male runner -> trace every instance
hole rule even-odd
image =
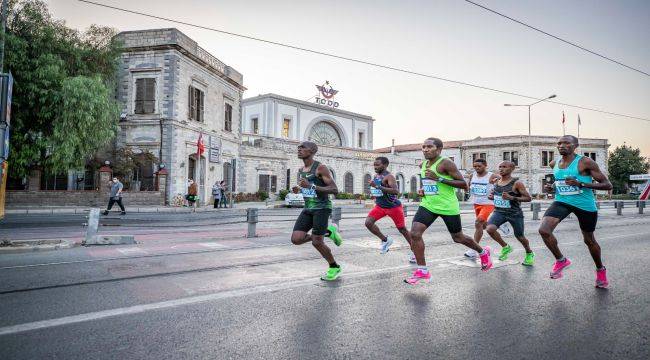
[[[480,255],[482,270],[487,272],[492,266],[489,247],[483,248],[462,232],[459,202],[455,193],[455,188],[467,189],[467,184],[452,160],[441,156],[443,144],[439,138],[428,138],[423,142],[422,149],[425,160],[422,165],[421,174],[422,188],[418,191],[423,198],[420,206],[413,220],[411,230],[411,247],[416,257],[418,268],[413,275],[405,280],[408,284],[416,284],[421,280],[430,281],[431,275],[426,267],[425,254],[425,246],[422,236],[424,232],[438,217],[442,218],[453,240],[477,251]]]
[[[558,279],[562,277],[562,271],[570,265],[571,261],[562,254],[558,246],[558,242],[553,233],[558,224],[571,213],[576,215],[585,242],[595,263],[596,269],[596,287],[605,289],[608,285],[606,270],[602,263],[600,247],[594,236],[598,216],[595,198],[593,190],[612,190],[612,185],[606,175],[601,172],[597,163],[591,159],[575,153],[575,149],[579,146],[578,138],[568,135],[562,137],[558,140],[557,147],[561,158],[551,162],[555,178],[554,184],[556,192],[555,200],[545,213],[540,226],[539,231],[546,245],[555,257],[556,261],[550,274],[551,279]],[[552,190],[552,185],[546,188]]]
[[[526,252],[525,258],[522,264],[526,266],[532,266],[534,261],[534,254],[530,248],[528,239],[524,236],[524,219],[523,212],[520,205],[521,202],[530,202],[532,198],[525,186],[518,178],[513,178],[512,173],[515,169],[515,163],[508,161],[503,161],[499,166],[500,179],[495,184],[493,191],[489,196],[494,202],[495,209],[488,222],[487,231],[490,236],[502,246],[501,252],[498,259],[504,262],[512,251],[512,247],[504,242],[496,228],[507,222],[511,224],[516,238],[523,246]]]
[[[494,209],[494,204],[488,197],[493,187],[493,183],[500,177],[487,170],[487,160],[479,158],[473,162],[474,172],[470,175],[469,184],[471,199],[476,214],[474,238],[475,243],[479,243],[483,235],[483,231],[486,227],[488,219]],[[464,255],[469,258],[474,259],[479,256],[474,250],[470,249]]]
[[[332,204],[329,198],[329,194],[338,194],[338,189],[328,168],[313,159],[318,150],[317,144],[310,142],[303,142],[298,147],[298,157],[303,160],[304,167],[299,170],[299,184],[305,203],[304,207],[295,224],[291,238],[292,244],[299,245],[309,242],[314,246],[329,264],[328,272],[321,276],[321,280],[330,281],[337,279],[342,269],[336,262],[329,247],[323,241],[324,236],[330,237],[336,246],[341,246],[342,239],[335,225],[328,226],[328,222],[332,209]],[[312,233],[308,234],[311,229]]]
[[[382,241],[380,253],[384,254],[388,252],[390,247],[393,243],[393,239],[383,234],[375,223],[386,216],[390,217],[393,221],[397,229],[404,237],[410,246],[411,243],[410,234],[406,228],[403,207],[397,197],[399,193],[398,185],[394,176],[386,170],[389,163],[389,159],[385,157],[377,157],[374,162],[375,176],[369,183],[371,194],[375,199],[375,206],[369,213],[365,221],[365,225],[369,231],[375,235]],[[415,257],[411,251],[409,258],[409,262],[415,262]]]

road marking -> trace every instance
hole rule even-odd
[[[147,251],[144,250],[139,248],[117,248],[116,250],[121,253],[125,255],[142,255],[147,254]]]
[[[290,289],[303,286],[318,284],[322,280],[312,278],[301,280],[294,280],[287,282],[256,286],[248,288],[230,290],[216,293],[146,304],[88,313],[8,326],[0,328],[0,336],[14,334],[79,323],[126,315],[138,314],[150,311],[176,307],[212,301],[258,294]],[[412,267],[412,265],[404,265],[394,267],[373,269],[345,274],[346,278],[355,278],[371,276],[375,274],[402,271]],[[462,255],[429,261],[429,265],[447,263],[457,260],[462,259]],[[625,234],[600,238],[604,240],[648,234],[644,233]],[[562,246],[582,244],[581,242],[564,243]],[[540,246],[532,249],[546,249]]]
[[[213,249],[218,248],[223,248],[227,247],[225,245],[214,242],[206,242],[202,243],[198,243],[198,245],[206,247]]]

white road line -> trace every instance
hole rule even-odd
[[[231,290],[210,294],[146,304],[88,313],[9,326],[0,328],[0,336],[8,335],[54,327],[73,324],[119,316],[143,313],[149,311],[182,306],[205,302],[283,290],[320,283],[320,280],[311,278],[303,280],[297,280],[288,282],[257,286],[248,288]],[[375,274],[400,271],[411,268],[411,264],[393,267],[368,270],[345,274],[345,278],[354,278],[370,276]],[[460,259],[461,255],[439,259],[435,259],[428,264],[442,263]],[[648,234],[644,233],[625,234],[599,238],[604,240]],[[562,246],[582,244],[582,242],[563,243]],[[535,247],[535,249],[545,249],[545,247]]]

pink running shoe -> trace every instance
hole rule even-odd
[[[421,269],[417,269],[412,275],[412,276],[404,280],[404,282],[408,284],[415,285],[421,281],[422,280],[426,282],[430,282],[431,276],[430,272],[424,273]]]
[[[596,273],[596,282],[595,287],[604,289],[608,287],[609,284],[607,278],[606,273],[606,269],[601,269],[603,270],[597,270]]]
[[[550,278],[553,279],[558,279],[562,277],[563,276],[562,271],[566,268],[567,268],[571,265],[571,261],[567,258],[566,257],[564,261],[556,261],[550,274]]]
[[[484,254],[480,255],[481,265],[481,267],[482,271],[487,272],[491,267],[492,269],[493,265],[491,258],[491,250],[489,246],[485,246],[484,248],[483,246],[484,252]]]

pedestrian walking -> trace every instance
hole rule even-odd
[[[227,196],[228,188],[225,180],[223,180],[220,182],[221,194],[221,198],[220,207],[227,208],[228,206],[228,201]]]
[[[110,191],[109,192],[109,200],[107,208],[103,213],[103,215],[107,215],[115,203],[117,203],[121,210],[121,215],[126,215],[125,208],[122,202],[122,197],[123,185],[117,177],[113,177],[112,181],[109,182]]]
[[[189,179],[188,184],[188,188],[187,192],[186,199],[188,202],[188,206],[193,207],[194,207],[196,202],[198,199],[198,188],[196,184],[193,179]]]
[[[216,180],[212,188],[212,194],[214,199],[214,203],[213,207],[215,208],[219,208],[221,204],[223,194],[223,190],[220,182]]]

